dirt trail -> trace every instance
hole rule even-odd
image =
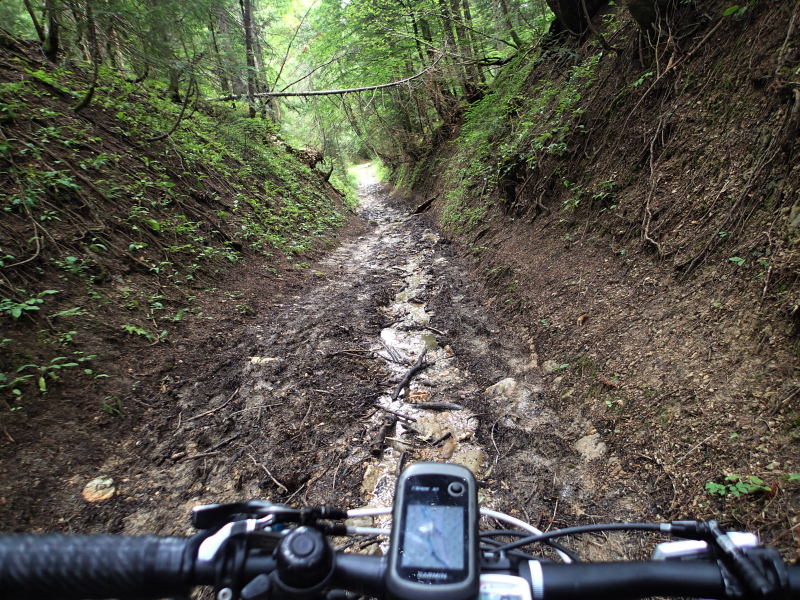
[[[563,423],[542,405],[538,359],[530,343],[492,321],[481,295],[445,239],[425,220],[392,206],[382,187],[374,182],[361,187],[361,215],[370,222],[371,232],[340,247],[315,266],[315,280],[299,295],[288,299],[239,336],[237,345],[221,353],[212,372],[166,383],[163,390],[170,406],[146,417],[96,473],[114,479],[115,497],[93,505],[74,493],[70,495],[75,529],[171,533],[188,533],[188,510],[196,504],[262,498],[302,505],[324,503],[350,507],[390,503],[394,478],[400,464],[418,460],[449,460],[472,468],[482,485],[482,503],[518,514],[543,527],[555,521],[571,523],[586,513],[619,519],[641,513],[644,499],[626,500],[619,490],[610,490],[604,474],[613,462],[586,421]],[[424,367],[394,402],[391,395],[424,351]]]

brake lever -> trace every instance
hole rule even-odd
[[[250,519],[261,519],[272,516],[272,523],[299,522],[301,515],[301,511],[287,506],[260,500],[252,500],[248,501],[225,504],[215,504],[195,506],[192,510],[192,516],[191,521],[194,528],[201,530],[218,529],[232,522]]]

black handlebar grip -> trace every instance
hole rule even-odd
[[[30,534],[0,535],[0,597],[4,600],[78,600],[108,598],[131,599],[151,599],[187,595],[189,590],[184,573],[191,572],[183,564],[187,539],[149,536]]]

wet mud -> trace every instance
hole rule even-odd
[[[360,215],[371,224],[368,233],[346,243],[312,266],[314,281],[294,297],[287,297],[245,331],[235,332],[236,343],[220,352],[208,370],[165,379],[160,408],[144,415],[129,439],[121,440],[95,474],[70,482],[67,529],[140,533],[190,533],[188,514],[194,505],[260,498],[297,505],[324,504],[349,507],[390,505],[395,477],[403,466],[419,460],[446,461],[468,466],[478,478],[482,505],[515,514],[544,529],[600,515],[613,519],[630,517],[640,511],[642,506],[600,482],[614,463],[588,422],[572,416],[567,423],[544,405],[539,362],[531,340],[493,320],[491,307],[444,236],[430,223],[391,203],[383,186],[373,182],[362,187]],[[102,500],[91,502],[77,492],[94,476],[105,478]]]

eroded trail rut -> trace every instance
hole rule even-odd
[[[483,485],[481,501],[545,526],[558,514],[563,522],[586,514],[623,517],[639,510],[639,505],[608,485],[604,472],[610,461],[588,424],[575,417],[566,422],[542,407],[537,358],[531,343],[493,322],[469,276],[440,234],[423,220],[388,205],[381,186],[374,184],[361,188],[361,214],[373,224],[370,233],[340,247],[320,263],[316,282],[253,327],[236,347],[221,356],[214,373],[169,389],[181,413],[159,427],[145,425],[119,456],[109,460],[102,470],[119,482],[115,528],[130,533],[187,531],[187,509],[196,504],[262,497],[299,505],[323,503],[349,507],[389,504],[399,464],[420,460],[445,460],[469,466]],[[424,366],[393,401],[399,383],[420,358]]]

